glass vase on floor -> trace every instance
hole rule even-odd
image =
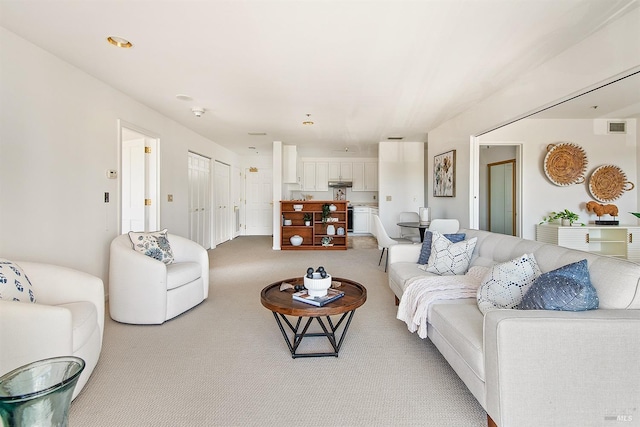
[[[68,423],[68,412],[75,386],[85,366],[85,362],[80,358],[69,356],[41,360],[25,365],[7,373],[0,377],[0,417],[3,426],[14,427],[66,427]]]

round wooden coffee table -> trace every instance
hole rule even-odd
[[[304,357],[320,357],[333,356],[337,357],[356,309],[363,305],[366,300],[366,290],[364,286],[354,281],[348,279],[333,277],[332,281],[342,283],[337,289],[346,292],[344,296],[321,307],[294,300],[292,296],[294,289],[279,290],[282,283],[287,283],[294,285],[303,285],[303,277],[298,277],[275,282],[265,287],[261,293],[261,304],[272,312],[293,358]],[[330,341],[333,352],[298,353],[298,348],[304,337],[317,337],[324,336]],[[323,332],[312,333],[308,332],[310,326],[314,318],[320,326]],[[290,338],[284,326],[285,324],[293,334]],[[297,317],[297,321],[292,323],[287,316]],[[336,323],[329,316],[341,316]]]

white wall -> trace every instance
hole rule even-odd
[[[425,206],[423,198],[424,192],[424,142],[383,141],[379,143],[378,170],[379,215],[385,229],[391,237],[400,237],[400,228],[396,225],[399,219],[399,212],[410,211],[418,212],[420,206]]]
[[[606,134],[606,120],[525,119],[482,136],[480,140],[481,144],[490,141],[523,141],[522,189],[523,197],[523,211],[521,215],[523,223],[522,237],[535,240],[535,225],[552,211],[568,209],[580,215],[580,222],[588,223],[598,219],[594,214],[586,212],[586,203],[594,199],[588,190],[588,178],[598,166],[610,164],[620,167],[625,173],[628,180],[636,184],[637,170],[636,162],[637,150],[636,119],[628,119],[628,134]],[[582,147],[586,151],[588,162],[585,183],[561,187],[550,182],[546,176],[543,165],[548,145],[563,141],[572,142]],[[625,192],[618,200],[608,202],[618,206],[620,214],[618,218],[622,224],[636,224],[636,219],[627,212],[636,212],[637,201],[637,190]]]
[[[188,237],[188,191],[187,154],[190,150],[231,165],[239,165],[239,160],[235,154],[152,110],[10,32],[0,28],[0,109],[3,115],[0,136],[0,257],[47,262],[82,270],[102,278],[107,286],[109,244],[118,232],[119,180],[108,180],[105,173],[109,169],[119,169],[117,125],[119,118],[160,136],[160,159],[161,225],[173,233]],[[103,198],[106,191],[111,193],[111,203],[105,204]],[[167,202],[167,194],[173,194],[174,202]]]
[[[429,132],[428,141],[429,170],[427,177],[430,189],[432,185],[432,170],[433,156],[453,149],[457,149],[456,198],[435,198],[430,194],[428,204],[432,210],[432,218],[441,217],[458,218],[464,228],[470,225],[470,186],[470,136],[480,134],[562,100],[613,80],[618,76],[640,69],[640,38],[637,33],[640,26],[640,8],[636,8],[596,33],[525,75],[505,89],[498,92],[472,108],[446,122]],[[468,64],[471,68],[480,64]],[[530,151],[523,156],[531,155]]]

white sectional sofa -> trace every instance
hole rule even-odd
[[[489,425],[496,424],[501,427],[546,426],[565,426],[640,425],[640,264],[500,234],[461,228],[467,239],[478,237],[471,264],[489,267],[532,252],[543,273],[586,258],[591,281],[598,293],[599,309],[579,312],[503,309],[481,313],[474,298],[437,302],[429,308],[428,337],[438,349],[487,412]],[[402,298],[408,280],[414,276],[431,274],[417,268],[421,245],[395,245],[389,249],[389,285],[398,299]]]

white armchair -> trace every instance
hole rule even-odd
[[[87,382],[98,361],[101,350],[104,327],[105,305],[104,285],[101,279],[83,272],[59,266],[34,262],[16,261],[32,283],[37,303],[6,301],[0,300],[0,375],[32,362],[47,358],[70,355],[82,358],[85,362],[85,367],[74,389],[73,398],[78,395]]]
[[[133,249],[132,243],[127,233],[113,239],[110,249],[109,284],[109,309],[111,318],[119,322],[134,324],[161,324],[196,306],[208,297],[209,275],[208,252],[200,245],[186,238],[171,234],[167,235],[175,261],[168,265]]]

